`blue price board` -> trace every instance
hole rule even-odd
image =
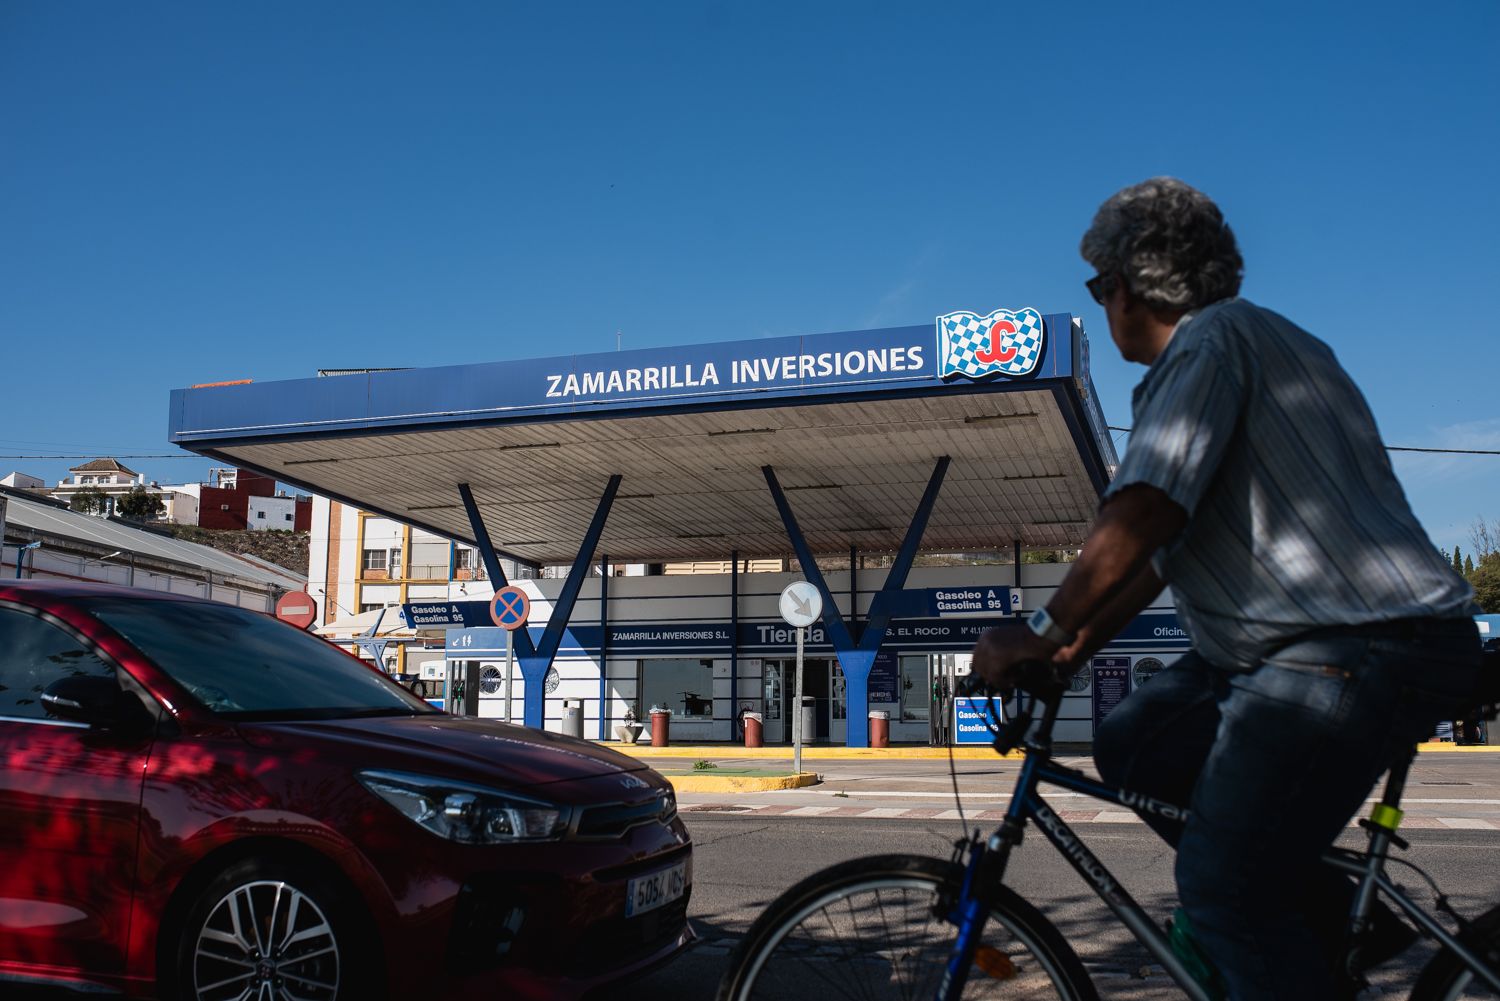
[[[990,728],[996,720],[1004,721],[1001,699],[959,697],[954,699],[955,722],[954,744],[991,744],[994,738]],[[995,717],[990,717],[991,707]]]

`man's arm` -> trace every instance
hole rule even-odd
[[[1083,662],[1112,640],[1125,625],[1159,596],[1165,586],[1148,561],[1147,565],[1102,609],[1080,628],[1075,642],[1058,650],[1053,658],[1054,662],[1075,667]]]
[[[1053,620],[1066,631],[1077,634],[1067,649],[1036,635],[1023,626],[986,631],[976,646],[973,669],[991,684],[1007,688],[1012,686],[1011,668],[1023,661],[1035,660],[1074,664],[1106,643],[1125,622],[1154,598],[1163,586],[1150,567],[1150,556],[1181,533],[1187,519],[1186,512],[1161,489],[1145,484],[1133,484],[1106,501],[1078,559],[1046,607]]]

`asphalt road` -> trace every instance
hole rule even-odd
[[[946,856],[958,831],[957,822],[693,814],[688,821],[695,840],[695,885],[689,914],[701,941],[692,951],[633,987],[628,996],[678,1001],[711,997],[731,947],[760,910],[782,890],[818,869],[862,854],[913,852]],[[1080,879],[1042,838],[1030,836],[1016,855],[1006,882],[1036,904],[1065,932],[1095,976],[1103,997],[1113,999],[1181,998],[1180,994],[1140,946],[1118,928]],[[1411,850],[1403,855],[1429,872],[1463,913],[1474,914],[1500,902],[1500,868],[1492,863],[1500,843],[1500,832],[1472,830],[1410,831]],[[1153,916],[1165,918],[1174,906],[1170,851],[1141,825],[1089,823],[1074,828]],[[1381,972],[1376,985],[1400,997],[1432,950],[1423,942]],[[1431,894],[1413,893],[1420,904],[1431,904]],[[1351,832],[1344,843],[1359,845],[1359,832]],[[1414,890],[1418,880],[1402,878],[1398,881]]]

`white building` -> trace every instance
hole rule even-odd
[[[289,531],[294,530],[297,501],[295,497],[284,495],[266,497],[254,496],[248,497],[247,529],[254,531],[263,531],[270,530]]]
[[[41,478],[18,472],[13,472],[0,478],[0,486],[7,487],[18,490],[36,490],[45,488],[45,481]]]

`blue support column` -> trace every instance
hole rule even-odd
[[[515,650],[525,684],[524,725],[542,729],[545,722],[545,679],[554,659],[606,522],[622,478],[619,474],[610,477],[582,545],[572,564],[568,575],[539,643],[534,643],[527,628],[514,630]],[[508,585],[504,573],[469,486],[459,483],[459,490],[483,559],[497,589]]]
[[[847,746],[868,747],[869,675],[890,623],[886,602],[874,601],[858,642],[853,639],[799,526],[772,467],[766,465],[762,470],[805,577],[823,596],[823,625],[845,676],[847,713]],[[942,456],[938,460],[892,567],[882,588],[882,593],[897,592],[903,588],[950,462],[949,456]]]
[[[730,656],[730,710],[732,718],[738,719],[739,707],[738,670],[738,583],[739,555],[738,551],[731,551],[731,584],[730,633],[731,637]],[[731,731],[731,739],[737,736]]]
[[[599,655],[599,740],[603,741],[608,739],[608,712],[607,663],[609,630],[608,607],[609,568],[609,558],[606,553],[600,557],[601,579],[600,602],[600,625],[601,633]]]

